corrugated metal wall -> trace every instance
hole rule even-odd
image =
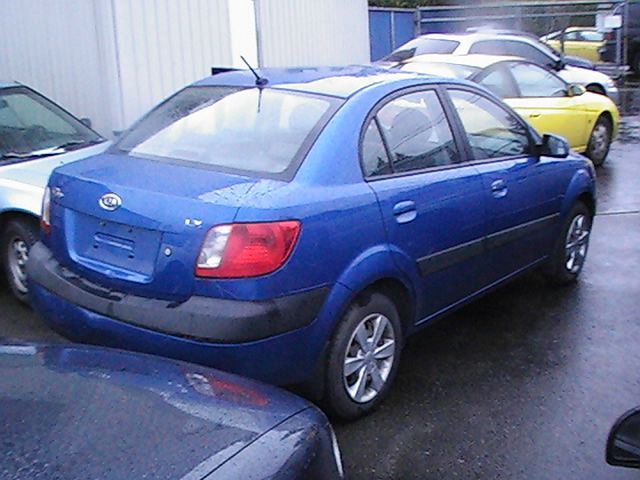
[[[117,46],[123,117],[124,124],[128,125],[166,96],[189,83],[208,75],[212,66],[231,65],[231,36],[229,28],[229,12],[226,0],[114,0],[114,18]]]
[[[369,62],[367,0],[0,0],[0,79],[17,80],[32,86],[80,117],[90,117],[96,129],[106,135],[127,127],[150,108],[176,90],[208,74],[212,66],[242,66],[239,56],[244,54],[253,65],[258,63],[258,37],[260,41],[261,65],[266,66],[301,65],[333,65]]]
[[[313,65],[339,65],[357,63],[366,63],[370,62],[367,0],[255,0],[258,21],[259,55],[262,66]]]
[[[107,134],[111,122],[110,112],[103,101],[105,85],[104,71],[100,59],[100,48],[96,30],[94,2],[85,0],[0,0],[0,78],[4,80],[15,80],[29,85],[60,104],[79,117],[90,117],[98,130]]]

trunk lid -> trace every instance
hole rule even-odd
[[[57,191],[52,202],[52,230],[49,243],[55,254],[64,265],[103,287],[149,297],[179,300],[187,298],[192,294],[195,282],[194,269],[204,236],[212,225],[233,222],[243,196],[254,186],[255,179],[176,164],[122,155],[106,154],[69,165],[56,170],[50,180],[50,187]]]

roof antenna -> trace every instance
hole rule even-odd
[[[256,83],[255,81],[256,86],[260,87],[264,87],[268,82],[268,79],[260,76],[243,56],[240,56],[240,57],[250,70],[252,73],[256,78]]]

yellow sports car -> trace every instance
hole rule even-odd
[[[619,124],[619,113],[615,104],[606,96],[588,92],[581,86],[567,83],[551,71],[520,58],[485,55],[433,55],[416,56],[399,66],[402,70],[468,79],[479,83],[501,98],[540,132],[550,132],[565,137],[573,149],[588,156],[596,166],[600,166],[606,159],[611,142],[617,133]]]
[[[604,43],[604,34],[600,32],[594,27],[569,27],[565,30],[564,41],[564,53],[567,55],[578,56],[596,62],[600,62],[600,55],[598,50]],[[562,32],[558,31],[545,35],[539,39],[544,42],[556,50],[561,51],[561,40]]]

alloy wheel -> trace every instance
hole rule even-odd
[[[24,294],[28,292],[27,282],[26,263],[28,258],[29,246],[21,237],[13,237],[8,243],[8,250],[7,254],[8,264],[14,286],[20,293]]]
[[[591,138],[591,155],[597,159],[603,158],[606,153],[608,148],[609,142],[609,132],[607,126],[603,123],[598,123],[594,128]]]
[[[345,389],[352,400],[358,403],[366,403],[372,400],[380,393],[387,381],[392,370],[396,349],[396,338],[392,323],[384,314],[375,313],[365,317],[355,329],[348,343],[344,358],[343,375]]]
[[[565,266],[568,272],[573,273],[577,273],[582,267],[585,261],[588,245],[590,233],[590,228],[589,221],[585,214],[579,214],[574,217],[568,230],[565,245]]]

